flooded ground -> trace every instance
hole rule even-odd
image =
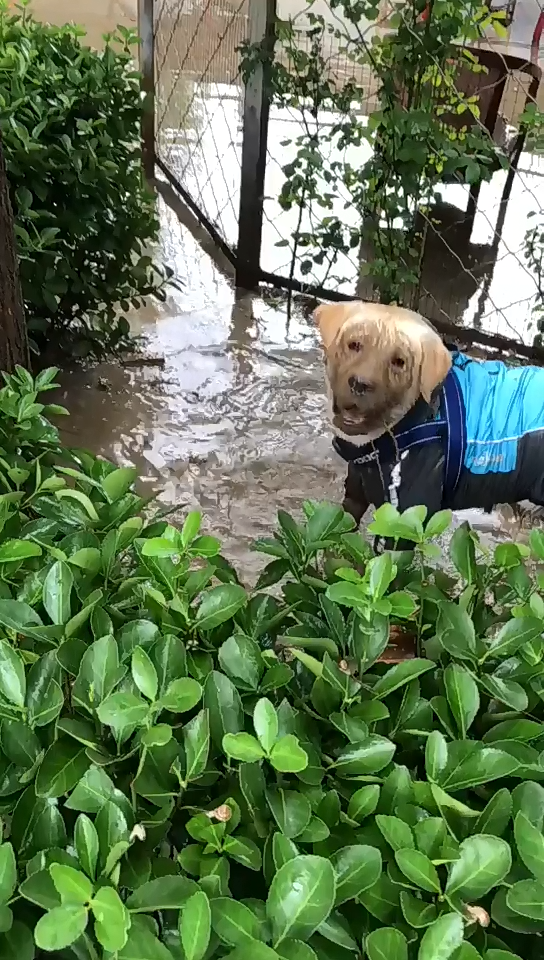
[[[180,523],[188,509],[202,509],[207,528],[224,541],[225,551],[248,583],[253,581],[264,560],[249,549],[254,538],[271,534],[279,507],[299,515],[304,498],[341,500],[345,467],[331,449],[320,347],[310,320],[298,315],[288,322],[284,306],[273,307],[251,294],[236,299],[231,286],[161,199],[161,252],[183,283],[181,291],[173,290],[165,305],[151,305],[133,317],[133,331],[145,337],[148,356],[164,356],[164,367],[125,368],[116,363],[103,364],[89,371],[65,371],[62,377],[64,401],[72,413],[65,436],[70,445],[86,447],[123,465],[134,464],[139,470],[143,492],[158,492],[160,503],[174,507],[173,523]],[[511,528],[503,512],[487,518],[472,511],[470,519],[491,536],[506,536]]]
[[[298,512],[304,498],[339,500],[341,496],[341,470],[333,458],[328,430],[322,367],[316,336],[309,323],[297,318],[286,324],[286,313],[250,296],[236,300],[230,286],[161,200],[162,252],[183,283],[183,291],[172,291],[165,305],[152,306],[132,319],[135,332],[145,335],[149,354],[165,356],[165,367],[123,368],[116,364],[104,364],[84,374],[79,370],[63,374],[64,400],[72,413],[66,440],[123,463],[137,465],[145,490],[162,490],[159,500],[176,508],[175,520],[180,520],[187,509],[202,508],[208,528],[225,541],[227,555],[235,560],[244,575],[250,579],[261,562],[248,549],[253,538],[270,534],[278,507]]]

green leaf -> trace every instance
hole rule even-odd
[[[276,788],[267,792],[267,798],[270,809],[280,830],[286,837],[293,839],[303,832],[310,820],[311,814],[311,807],[309,802],[303,794],[293,791]]]
[[[212,740],[218,748],[222,747],[223,736],[227,733],[237,733],[242,731],[244,726],[242,705],[238,691],[230,679],[217,671],[213,671],[207,676],[204,688],[204,706],[208,709],[210,731]]]
[[[69,556],[68,561],[71,564],[79,567],[95,574],[100,570],[101,564],[101,556],[100,549],[89,547],[80,549],[73,554]]]
[[[519,769],[519,763],[514,757],[499,749],[481,746],[472,742],[467,742],[475,748],[472,752],[465,755],[455,753],[453,749],[457,744],[450,744],[448,751],[448,764],[441,776],[441,787],[448,792],[453,792],[510,775]]]
[[[48,868],[56,889],[60,895],[62,903],[79,903],[83,904],[91,900],[93,890],[93,886],[89,879],[81,872],[67,865],[59,863],[54,863]]]
[[[149,747],[166,745],[171,739],[173,735],[172,726],[162,723],[148,728],[142,735],[142,743]]]
[[[494,887],[499,885],[511,869],[512,861],[509,845],[502,839],[489,835],[480,834],[466,839],[459,846],[459,858],[451,866],[445,892],[447,896],[457,895],[470,902],[479,900]]]
[[[440,917],[428,927],[421,941],[418,953],[418,960],[448,960],[456,949],[463,943],[464,925],[462,917],[456,913],[450,913]]]
[[[47,751],[38,772],[36,783],[36,793],[38,797],[52,798],[59,797],[68,792],[76,785],[90,765],[85,749],[80,743],[70,738],[60,738],[53,743]]]
[[[125,672],[125,667],[120,667],[118,646],[113,636],[107,635],[95,641],[87,648],[81,660],[77,676],[72,689],[72,696],[75,701],[89,710],[95,709],[110,695]]]
[[[71,616],[71,595],[73,584],[73,575],[68,563],[58,559],[51,567],[45,579],[43,587],[43,604],[53,623],[62,625],[68,622]]]
[[[98,858],[99,846],[99,841],[95,826],[88,816],[82,813],[77,818],[74,829],[74,841],[79,861],[84,872],[93,880],[96,876],[96,870]]]
[[[41,547],[32,541],[28,540],[23,540],[9,539],[0,545],[0,563],[14,562],[18,562],[32,557],[41,556],[42,552]]]
[[[377,808],[380,796],[380,788],[378,784],[370,784],[360,788],[352,795],[348,805],[347,813],[349,818],[358,823],[362,823],[365,818],[373,813]]]
[[[385,552],[379,556],[372,559],[367,566],[368,580],[368,588],[373,599],[377,600],[382,598],[396,574],[396,568],[393,564],[390,552]]]
[[[396,747],[394,743],[379,735],[371,735],[365,740],[357,743],[353,743],[341,750],[335,762],[335,766],[338,776],[342,777],[359,776],[377,773],[390,763],[395,752]]]
[[[152,702],[156,699],[158,688],[158,676],[154,665],[146,651],[142,647],[138,646],[133,649],[131,660],[131,670],[133,679],[138,689],[142,695]]]
[[[256,916],[246,905],[231,898],[220,897],[211,901],[211,914],[213,930],[221,940],[231,946],[235,946],[260,939],[261,926]]]
[[[307,940],[329,915],[333,907],[336,893],[335,876],[332,864],[322,857],[308,855],[296,857],[284,864],[275,875],[269,890],[266,906],[267,916],[272,927],[273,941],[275,946],[287,938]]]
[[[96,892],[91,903],[91,907],[95,920],[94,929],[97,940],[110,953],[121,950],[126,946],[131,921],[130,916],[116,890],[108,886],[103,886]]]
[[[4,905],[8,903],[14,891],[17,884],[17,867],[13,847],[10,842],[5,842],[0,845],[0,905]]]
[[[462,738],[466,737],[467,732],[477,715],[480,704],[478,686],[468,670],[456,663],[451,663],[446,667],[443,677],[448,703],[456,722]]]
[[[471,661],[476,659],[476,640],[474,623],[464,608],[453,602],[444,602],[439,604],[439,614],[436,629],[437,636],[442,647],[454,657]]]
[[[544,921],[544,884],[535,880],[524,880],[514,884],[507,892],[506,899],[508,907],[516,913],[534,920]]]
[[[408,824],[397,817],[384,815],[376,815],[376,824],[386,841],[392,848],[395,851],[406,848],[412,848],[415,846],[412,832]]]
[[[541,831],[533,825],[521,810],[516,816],[514,822],[514,833],[518,852],[523,862],[537,880],[544,883],[544,838]]]
[[[366,937],[365,944],[365,950],[369,960],[408,960],[408,946],[407,941],[403,933],[395,928],[391,927],[382,927],[381,929],[375,930]]]
[[[486,656],[495,659],[503,659],[516,653],[523,645],[541,637],[543,628],[542,622],[536,618],[528,617],[522,617],[513,619],[504,624],[497,635],[493,638],[489,644]]]
[[[516,740],[522,742],[528,742],[541,736],[544,735],[544,725],[531,720],[521,718],[516,720],[507,720],[496,724],[486,731],[482,739],[486,743],[492,743],[496,741],[507,740]]]
[[[134,694],[127,692],[119,692],[111,695],[98,705],[97,714],[101,723],[108,725],[117,730],[124,727],[138,726],[144,723],[149,713],[149,704]]]
[[[286,939],[276,946],[276,955],[282,958],[282,960],[317,960],[317,956],[314,950],[307,944],[295,939]]]
[[[32,931],[22,922],[15,920],[10,930],[0,936],[0,954],[4,960],[34,960],[35,954],[35,949]]]
[[[409,880],[418,887],[431,893],[441,894],[441,888],[439,878],[436,869],[429,858],[423,853],[417,850],[411,849],[400,849],[395,852],[395,857],[397,864],[400,869]]]
[[[305,770],[308,765],[308,755],[300,745],[297,737],[291,734],[287,734],[279,739],[273,746],[270,755],[270,761],[273,767],[280,772],[287,773],[299,773]]]
[[[127,660],[136,646],[140,646],[146,650],[150,649],[158,638],[159,630],[156,624],[148,620],[134,620],[125,624],[117,634],[117,640],[122,659]]]
[[[160,877],[149,881],[141,885],[131,894],[126,903],[127,908],[133,913],[146,912],[150,913],[160,910],[180,910],[191,896],[198,891],[198,886],[194,881],[185,877],[172,875]]]
[[[79,904],[72,904],[68,903],[54,908],[39,919],[34,930],[34,936],[36,944],[40,949],[50,951],[58,951],[67,947],[80,937],[87,925],[88,916],[86,908]]]
[[[376,848],[361,844],[342,847],[331,856],[331,861],[336,877],[336,888],[335,905],[337,906],[349,900],[358,898],[361,893],[374,885],[379,878],[382,868],[382,859],[380,851]]]
[[[517,712],[522,712],[526,710],[528,706],[528,697],[526,692],[522,686],[518,682],[503,679],[494,675],[489,675],[479,674],[477,678],[478,682],[490,696],[505,704],[511,709]]]
[[[27,678],[25,702],[28,710],[28,719],[30,724],[36,727],[44,726],[56,719],[64,703],[64,698],[58,682],[60,678],[60,670],[56,654],[58,650],[53,650],[43,655],[32,665]]]
[[[221,668],[234,682],[240,689],[248,691],[256,691],[265,668],[265,663],[258,645],[255,641],[245,636],[237,634],[226,640],[219,649],[218,657]]]
[[[20,657],[7,641],[2,639],[0,642],[0,693],[5,699],[19,707],[23,707],[25,703],[26,681],[24,667],[23,663]]]
[[[256,738],[249,734],[245,733],[239,733],[235,734],[226,734],[223,738],[222,748],[225,754],[231,758],[245,762],[255,762],[264,757],[264,753],[262,748]]]
[[[299,851],[295,843],[283,834],[275,832],[272,838],[272,854],[276,871],[284,864],[298,855]]]
[[[150,655],[156,669],[159,682],[159,687],[161,694],[166,689],[170,681],[187,675],[187,659],[185,645],[179,637],[171,634],[158,638],[150,649]]]
[[[201,631],[208,631],[213,629],[232,618],[247,602],[247,595],[244,588],[236,584],[221,584],[204,593],[195,618],[195,626]]]
[[[250,839],[242,837],[226,837],[223,842],[223,850],[230,858],[235,860],[250,869],[257,871],[261,870],[261,864],[262,860],[260,851],[256,844]]]
[[[163,708],[174,713],[181,713],[189,711],[198,703],[202,696],[202,688],[199,682],[192,678],[184,677],[183,678],[175,679],[170,682],[165,692],[160,699],[160,703]]]
[[[185,778],[187,782],[198,778],[206,768],[208,758],[210,737],[208,716],[208,710],[202,709],[183,729],[183,741],[186,764],[185,769]]]
[[[439,780],[442,772],[447,767],[448,753],[448,747],[444,736],[439,730],[432,731],[427,739],[425,750],[425,770],[429,780],[435,782]]]
[[[400,900],[400,888],[396,885],[394,885],[387,874],[383,872],[374,885],[360,895],[360,900],[364,907],[375,917],[383,923],[388,923],[391,918],[397,914]]]
[[[186,960],[202,960],[208,948],[211,932],[211,911],[209,899],[203,890],[199,890],[190,897],[181,909],[179,921],[179,930],[181,942]]]
[[[153,928],[148,928],[147,926],[135,924],[133,920],[128,936],[127,942],[122,949],[118,951],[117,960],[172,960],[172,955],[165,945],[159,941],[152,931]]]
[[[513,805],[510,793],[506,788],[502,788],[493,795],[484,809],[479,816],[474,826],[473,832],[478,833],[491,834],[499,837],[503,835],[511,819]]]
[[[279,727],[277,713],[272,703],[267,698],[261,698],[255,705],[253,716],[253,722],[256,735],[266,755],[268,755],[277,739]]]
[[[49,910],[60,905],[61,901],[50,874],[49,869],[44,869],[36,871],[26,878],[20,885],[19,892],[24,898],[46,910]]]
[[[405,684],[426,672],[435,668],[435,663],[429,660],[415,658],[411,660],[406,660],[391,667],[377,682],[372,689],[372,693],[375,698],[381,699],[387,696]]]
[[[133,485],[138,475],[138,468],[130,467],[121,467],[111,471],[108,475],[103,478],[101,482],[101,486],[109,501],[113,503],[117,501],[127,493]]]
[[[28,769],[33,768],[39,757],[42,749],[39,739],[32,729],[22,721],[5,719],[2,724],[1,732],[2,748],[7,758],[18,766]]]

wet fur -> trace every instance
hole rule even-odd
[[[400,421],[421,396],[429,403],[433,391],[445,378],[451,366],[450,354],[430,324],[417,313],[395,306],[354,301],[345,303],[322,305],[315,310],[314,317],[319,329],[325,352],[327,378],[333,426],[337,434],[362,443],[378,437]],[[365,388],[361,395],[354,391],[353,380],[354,376],[364,382]]]

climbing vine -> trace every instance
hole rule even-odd
[[[291,250],[290,278],[297,271],[308,280],[318,275],[322,285],[350,280],[338,272],[344,262],[357,260],[359,273],[383,300],[412,304],[417,299],[423,253],[428,231],[433,228],[432,208],[443,184],[454,179],[470,185],[489,179],[503,158],[479,118],[478,96],[459,91],[470,88],[465,77],[485,70],[465,47],[491,28],[504,35],[503,14],[492,12],[479,0],[410,0],[392,4],[386,27],[380,17],[378,0],[328,0],[329,16],[314,12],[314,0],[308,0],[305,13],[277,22],[274,54],[267,54],[263,46],[247,43],[241,46],[241,69],[244,80],[265,60],[265,77],[274,104],[295,111],[300,120],[296,137],[281,143],[294,149],[294,157],[281,167],[285,178],[278,199],[283,211],[297,211],[292,235],[278,242]],[[337,199],[344,198],[344,209],[340,212]],[[353,158],[365,154],[361,163]]]

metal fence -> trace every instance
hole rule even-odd
[[[144,85],[154,103],[153,121],[144,132],[148,174],[154,164],[188,205],[232,264],[239,286],[250,286],[261,281],[328,299],[371,298],[374,292],[366,285],[361,265],[374,254],[361,246],[352,253],[301,272],[302,257],[293,256],[293,236],[301,227],[297,211],[285,211],[278,201],[299,133],[307,120],[303,106],[288,109],[267,99],[258,70],[244,88],[240,72],[239,45],[245,40],[274,44],[275,17],[298,14],[300,49],[309,43],[304,24],[305,0],[140,0],[140,29],[143,40]],[[499,65],[486,71],[486,90],[479,90],[488,114],[496,113],[488,126],[495,140],[501,139],[509,164],[481,188],[472,216],[467,218],[467,188],[457,183],[444,188],[443,201],[429,215],[417,307],[447,334],[460,325],[471,330],[472,341],[495,346],[504,338],[531,345],[534,334],[529,318],[541,281],[528,264],[524,248],[528,219],[532,213],[544,214],[544,158],[525,150],[518,126],[529,93],[538,100],[540,69],[528,43],[500,47],[482,44],[482,58],[492,49],[490,64],[499,53]],[[357,108],[364,118],[377,108],[378,85],[369,65],[353,63],[332,34],[324,39],[323,58],[338,87],[350,80],[365,90]],[[353,217],[348,195],[337,194],[332,206],[346,218]],[[369,146],[367,141],[348,158],[352,164],[364,164]],[[315,212],[310,204],[303,212],[305,230],[311,231]],[[315,0],[311,10],[333,16],[326,0]],[[322,116],[321,124],[335,124],[337,116]],[[387,4],[383,4],[382,26],[387,25]],[[532,353],[544,360],[544,349]]]

